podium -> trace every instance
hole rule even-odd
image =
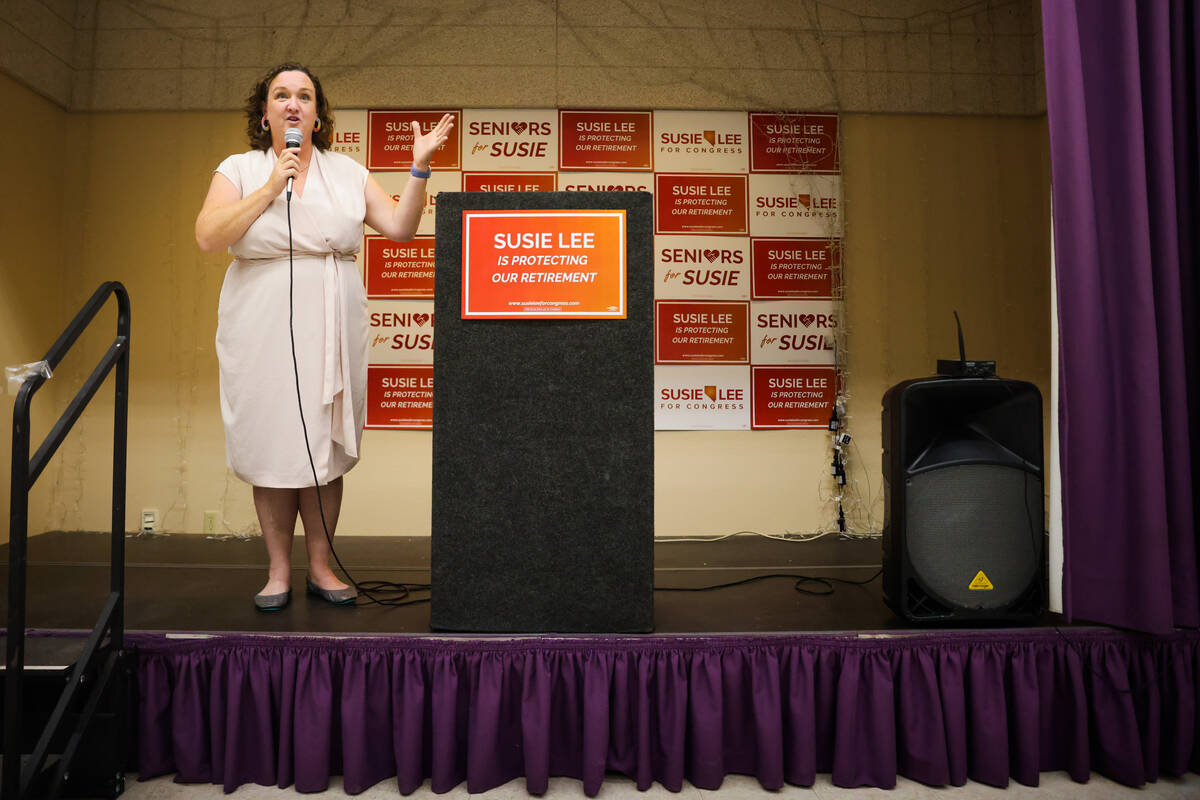
[[[436,215],[431,626],[436,630],[482,632],[647,632],[653,629],[654,433],[652,197],[646,193],[608,192],[444,193],[438,194]],[[464,292],[464,251],[466,222],[496,212],[525,212],[532,218],[577,211],[623,211],[625,274],[623,318],[463,318],[482,302],[473,277]],[[520,246],[541,241],[516,236],[495,239],[522,254],[507,262],[542,264]],[[579,272],[612,267],[610,253],[584,267],[567,267],[555,275],[579,278]],[[530,280],[526,269],[501,274],[493,268],[489,282]],[[491,256],[478,244],[466,257],[478,277],[477,255]]]

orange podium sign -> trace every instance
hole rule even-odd
[[[462,297],[462,318],[512,318],[535,319],[626,318],[626,212],[622,210],[575,210],[499,211],[463,210]]]

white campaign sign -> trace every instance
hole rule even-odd
[[[442,191],[462,191],[462,173],[457,171],[433,171],[431,176],[426,182],[426,203],[417,234],[431,236],[435,234],[436,195]],[[394,198],[398,198],[411,175],[406,172],[380,172],[372,174],[384,190]],[[375,232],[368,225],[368,232]]]
[[[664,366],[655,366],[655,428],[659,430],[747,430],[750,426],[750,372],[747,366],[708,365]]]
[[[332,144],[331,151],[346,155],[365,167],[367,160],[367,112],[362,110],[335,111],[334,139]]]
[[[749,222],[751,235],[755,237],[797,237],[826,239],[842,237],[843,225],[842,215],[841,178],[837,175],[751,174],[749,178]]]
[[[464,171],[477,172],[505,171],[550,172],[556,171],[558,166],[558,112],[551,109],[463,109],[462,163]]]
[[[833,338],[837,324],[833,300],[771,301],[773,300],[751,302],[751,363],[757,365],[834,365]]]
[[[654,239],[655,265],[655,297],[661,299],[748,300],[750,296],[750,243],[748,237],[718,237],[699,235],[656,235]]]
[[[654,174],[647,172],[562,172],[559,176],[559,191],[642,191],[654,193]]]
[[[374,365],[426,365],[433,364],[434,304],[432,300],[386,300],[368,300],[368,363]]]
[[[749,167],[748,115],[741,112],[688,111],[654,111],[654,163],[656,172],[704,173],[746,173]]]

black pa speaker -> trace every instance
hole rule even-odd
[[[885,601],[897,613],[912,622],[965,621],[1010,621],[1034,618],[1045,610],[1043,522],[1043,462],[1041,393],[1032,383],[998,378],[937,378],[908,380],[893,387],[884,395],[882,417],[885,519],[883,533],[883,586]]]

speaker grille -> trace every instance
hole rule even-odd
[[[991,610],[1005,607],[1026,592],[1039,575],[1042,544],[1042,481],[1021,469],[997,464],[952,465],[919,473],[908,478],[908,500],[906,512],[907,544],[912,572],[937,599],[969,609]],[[971,588],[982,571],[992,589]]]

